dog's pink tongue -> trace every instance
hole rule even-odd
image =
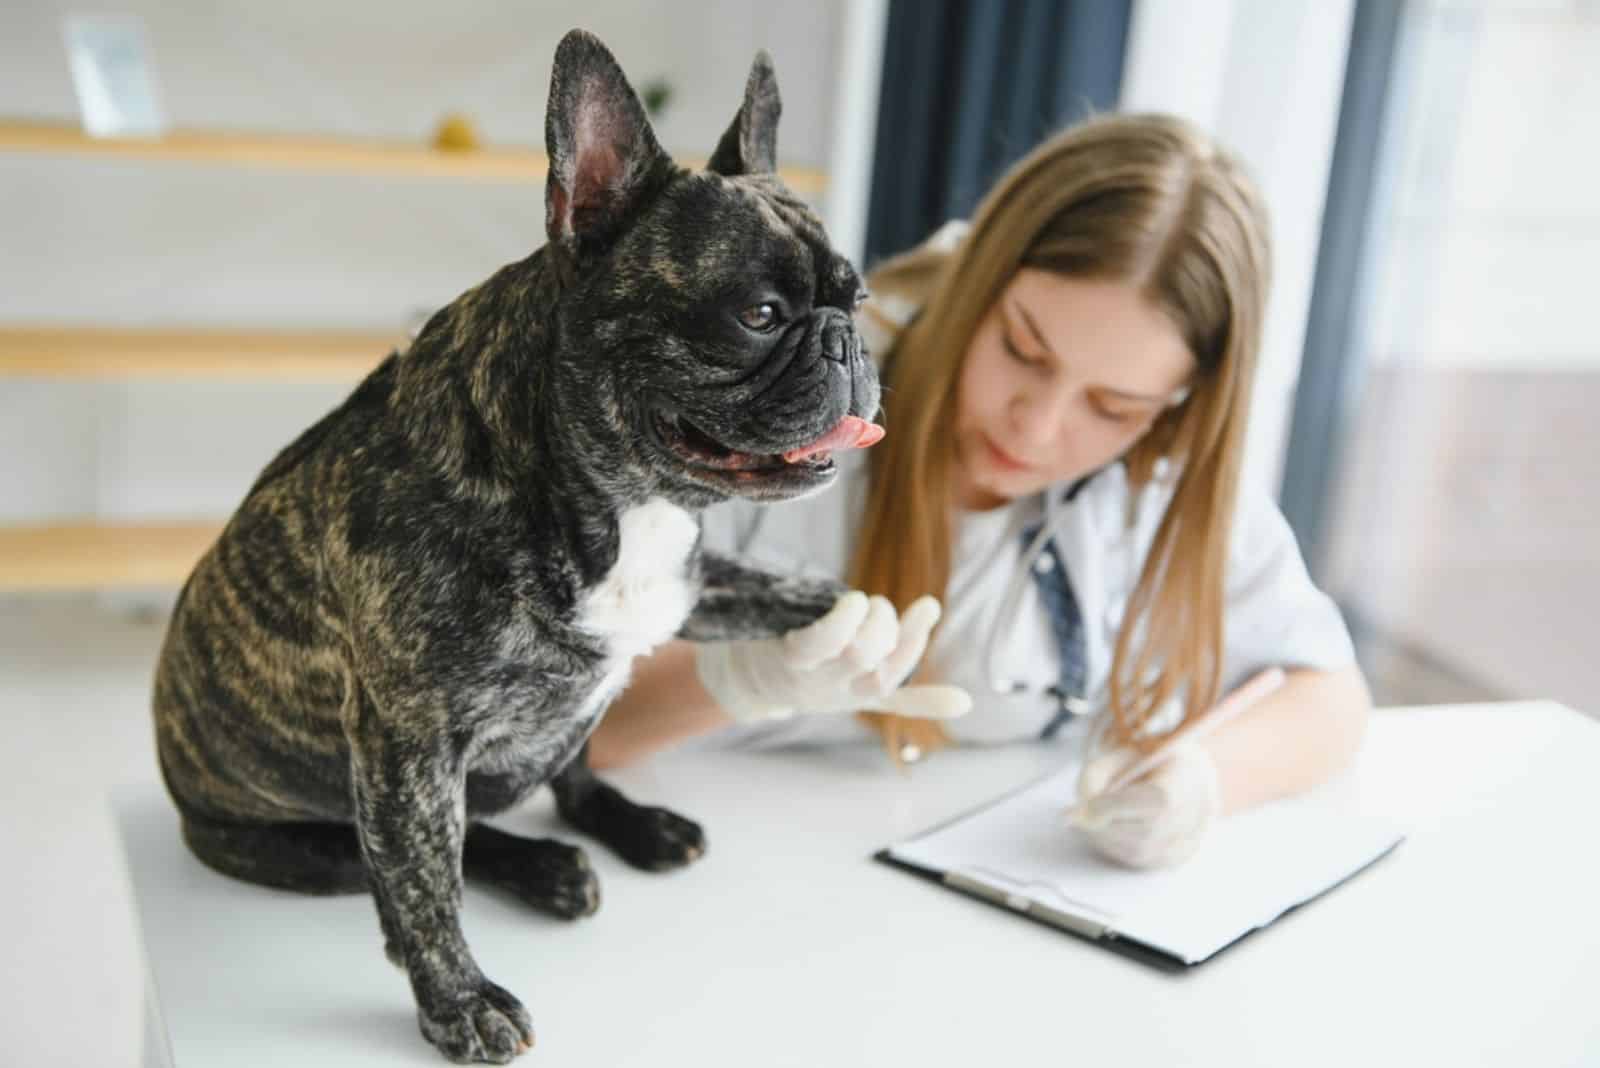
[[[784,452],[783,459],[788,463],[794,463],[819,453],[870,447],[883,438],[885,432],[882,427],[859,417],[847,415],[821,438],[807,445]]]

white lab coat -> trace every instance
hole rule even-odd
[[[1024,579],[1012,619],[1000,618],[1000,605],[1021,568],[1040,564],[1024,559],[1019,531],[1044,513],[1038,499],[1013,503],[1008,521],[994,526],[994,544],[980,562],[984,570],[962,582],[961,603],[951,603],[927,657],[938,678],[966,687],[976,699],[972,714],[949,725],[958,741],[1005,742],[1037,737],[1057,707],[1038,692],[1058,679],[1060,658],[1048,619],[1031,579]],[[1335,669],[1354,662],[1352,643],[1336,605],[1311,582],[1287,522],[1265,492],[1241,490],[1225,578],[1223,687],[1230,690],[1264,667]],[[1122,618],[1172,491],[1171,473],[1164,472],[1142,489],[1128,524],[1130,486],[1119,462],[1095,474],[1072,500],[1051,510],[1051,529],[1083,619],[1088,695],[1105,692]],[[739,555],[770,569],[845,579],[864,496],[866,465],[858,453],[845,460],[838,484],[810,498],[763,507],[736,500],[706,512],[705,547]],[[723,740],[761,744],[841,740],[863,733],[849,717],[802,717],[738,729]],[[991,683],[1022,681],[1034,691],[1033,698],[1001,699]],[[991,660],[989,636],[999,628]]]

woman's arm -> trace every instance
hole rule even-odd
[[[1367,685],[1357,665],[1337,670],[1292,670],[1281,688],[1201,743],[1217,767],[1223,815],[1236,812],[1274,799],[1300,793],[1328,779],[1348,763],[1360,746],[1371,706]]]
[[[704,688],[695,667],[694,643],[674,640],[635,661],[631,683],[609,708],[589,742],[589,762],[595,770],[634,762],[674,743],[728,725],[732,721]]]

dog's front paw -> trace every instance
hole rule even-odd
[[[613,787],[595,780],[584,767],[583,790],[558,790],[558,810],[569,823],[603,842],[632,866],[648,870],[665,870],[684,866],[705,853],[706,837],[698,824],[664,808],[635,804]]]
[[[664,808],[636,805],[632,812],[616,821],[607,842],[624,860],[636,867],[649,870],[665,870],[684,866],[703,855],[706,850],[706,837],[698,824]]]
[[[468,830],[463,853],[464,872],[469,879],[485,881],[509,891],[535,908],[565,919],[574,919],[594,913],[600,905],[600,883],[582,849],[556,840],[523,838],[485,825],[476,825]]]
[[[481,979],[479,984],[454,997],[443,998],[428,1008],[419,1008],[419,1023],[423,1035],[454,1063],[483,1062],[505,1064],[532,1046],[534,1039],[530,1016],[516,997],[497,985]]]
[[[552,842],[549,847],[560,846],[565,854],[559,857],[531,857],[519,891],[524,899],[537,908],[561,918],[574,919],[593,914],[599,907],[601,898],[599,880],[581,849]]]

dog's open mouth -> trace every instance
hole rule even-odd
[[[691,464],[716,470],[739,472],[776,472],[796,467],[824,469],[830,466],[834,452],[870,447],[884,436],[884,428],[859,417],[847,415],[819,438],[807,444],[779,453],[760,454],[738,451],[723,445],[682,417],[663,413],[656,417],[656,427],[663,443]]]

